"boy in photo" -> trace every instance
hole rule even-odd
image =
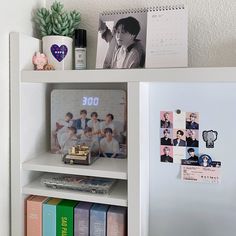
[[[106,40],[109,44],[109,49],[108,49],[103,68],[135,68],[144,67],[145,59],[145,53],[142,45],[138,39],[136,38],[140,31],[140,23],[136,18],[129,16],[130,17],[123,18],[117,21],[114,28],[114,33],[107,27],[105,23],[100,20],[99,32],[103,33],[102,34],[102,38]]]
[[[82,133],[83,135],[83,132],[87,126],[87,124],[89,120],[87,117],[87,110],[81,110],[80,113],[80,118],[75,120],[74,121],[72,126],[76,128],[77,132],[77,134],[79,137]]]
[[[119,144],[117,140],[113,137],[113,133],[111,128],[107,128],[104,130],[105,136],[100,142],[100,148],[102,156],[107,157],[108,157],[112,158],[117,156],[119,152]]]
[[[165,154],[161,155],[161,162],[168,162],[173,163],[173,157],[170,156],[170,147],[164,147],[163,149],[163,153]]]
[[[164,129],[163,131],[163,135],[164,135],[161,139],[161,145],[172,145],[172,141],[170,137],[169,139],[170,131],[169,129]]]

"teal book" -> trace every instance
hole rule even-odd
[[[57,232],[56,230],[56,235],[59,236],[74,236],[74,208],[78,203],[77,201],[71,200],[63,200],[58,204],[57,205],[56,224]]]
[[[90,212],[90,236],[106,236],[107,234],[106,230],[107,226],[107,213],[109,206],[104,204],[94,204],[91,209]]]
[[[56,208],[57,204],[61,201],[61,199],[55,198],[50,198],[49,200],[43,203],[43,236],[56,236]]]

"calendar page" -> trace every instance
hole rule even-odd
[[[150,9],[147,14],[147,31],[146,54],[146,68],[174,67],[187,67],[188,63],[188,46],[187,39],[188,41],[187,16],[187,11],[186,7],[182,6],[183,7],[174,6],[176,7],[159,8],[154,10]]]

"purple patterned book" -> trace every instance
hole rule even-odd
[[[74,209],[74,236],[89,236],[89,230],[90,212],[90,208],[91,208],[93,204],[88,202],[80,202]]]
[[[109,207],[108,205],[102,204],[94,204],[91,209],[90,212],[90,236],[106,236],[107,218],[107,211]]]
[[[111,206],[108,211],[107,214],[107,236],[126,236],[127,234],[127,209],[126,207],[112,206]]]

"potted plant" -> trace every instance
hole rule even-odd
[[[35,18],[36,25],[39,32],[42,37],[43,47],[43,52],[48,58],[49,63],[53,65],[57,69],[72,69],[72,60],[73,56],[72,49],[72,41],[73,43],[72,36],[73,38],[75,28],[77,28],[80,22],[80,13],[76,11],[72,11],[68,12],[64,10],[64,6],[59,2],[55,1],[51,6],[49,10],[45,8],[41,8],[36,11]]]

